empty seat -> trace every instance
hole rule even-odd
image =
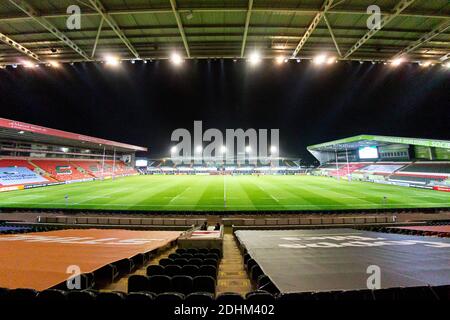
[[[175,264],[175,260],[167,258],[164,258],[159,260],[159,265],[164,266],[171,264],[173,264],[171,265]]]
[[[207,254],[205,258],[207,258],[214,259],[218,261],[219,259],[219,255],[218,255],[214,253],[211,253]]]
[[[150,286],[148,277],[143,275],[133,275],[128,278],[128,292],[135,292],[144,291],[148,290]]]
[[[202,265],[211,265],[216,267],[217,269],[218,265],[218,261],[214,259],[208,258],[203,260]]]
[[[189,276],[194,277],[198,275],[200,275],[199,272],[199,267],[195,265],[191,265],[189,264],[183,266],[181,272],[182,275],[186,275]]]
[[[204,259],[196,258],[192,258],[188,260],[188,263],[191,265],[201,266],[203,263]]]
[[[207,292],[215,294],[215,280],[213,277],[207,276],[198,276],[193,278],[193,287],[194,291],[201,292]]]
[[[151,292],[147,292],[143,291],[144,292],[132,292],[127,295],[126,299],[126,303],[130,305],[135,305],[144,306],[148,307],[153,305],[153,301],[155,297]]]
[[[209,250],[209,252],[215,254],[220,258],[222,255],[222,253],[220,249],[216,248],[213,248]]]
[[[197,253],[193,255],[193,258],[205,259],[207,255],[208,254],[201,253]]]
[[[217,277],[217,269],[215,266],[209,265],[201,265],[199,269],[198,275],[205,276],[210,276],[214,278],[216,281]]]
[[[214,296],[212,293],[204,292],[195,292],[190,294],[185,297],[185,302],[189,304],[195,305],[204,304],[210,304],[214,300]]]
[[[182,273],[182,267],[178,265],[167,265],[165,268],[165,275],[172,277],[176,275],[181,275]]]
[[[198,253],[203,254],[207,254],[211,251],[209,249],[205,248],[200,248],[199,250],[198,248]]]
[[[66,292],[61,290],[55,289],[48,289],[43,291],[42,291],[37,294],[37,299],[38,303],[50,304],[51,303],[63,303],[67,301],[67,296]]]
[[[248,261],[251,257],[247,252],[246,255],[245,253],[243,257],[244,265],[246,265]]]
[[[240,294],[232,292],[225,292],[221,294],[216,298],[216,302],[219,304],[224,304],[228,305],[233,304],[240,305],[244,303],[244,299]]]
[[[72,291],[68,291],[67,298],[70,304],[77,304],[84,305],[94,303],[94,302],[96,298],[96,293],[90,290],[83,290],[81,291],[76,290]]]
[[[165,267],[161,265],[151,265],[147,267],[146,272],[147,276],[160,275],[165,275]]]
[[[179,258],[185,259],[189,259],[194,258],[194,255],[189,253],[183,253],[185,254],[181,254]]]
[[[176,253],[180,254],[187,253],[186,249],[181,248],[177,248],[179,249],[176,249]]]
[[[128,274],[133,272],[135,266],[133,261],[130,259],[123,259],[114,263],[116,266],[118,270],[120,275],[123,275]]]
[[[189,261],[186,259],[175,259],[173,263],[171,264],[177,265],[182,267],[183,266],[188,264],[192,264],[187,262]]]
[[[273,295],[266,291],[262,291],[258,290],[259,291],[255,291],[247,293],[245,297],[247,302],[249,303],[256,304],[273,304],[275,303],[275,299]]]
[[[134,262],[134,267],[136,268],[140,267],[144,265],[148,262],[147,257],[147,255],[143,253],[138,253],[140,254],[137,254],[130,259]]]
[[[33,289],[19,288],[17,289],[13,289],[8,291],[7,294],[7,299],[9,302],[16,303],[32,303],[37,295],[37,291]]]
[[[193,290],[193,278],[189,276],[181,275],[176,275],[171,278],[172,283],[172,291],[184,294],[188,294],[192,292]]]
[[[122,292],[113,291],[113,292],[99,292],[96,298],[97,303],[101,305],[105,304],[110,305],[116,306],[120,305],[125,302],[124,301],[126,295]]]
[[[266,291],[272,294],[277,294],[279,293],[279,289],[278,289],[267,275],[262,274],[262,275],[259,276],[257,281],[257,289]]]
[[[168,258],[171,259],[177,259],[182,257],[182,255],[177,253],[173,253],[169,255]]]
[[[108,264],[99,269],[95,271],[94,272],[95,283],[99,285],[99,286],[103,286],[112,283],[119,275],[118,267],[112,264]]]
[[[168,305],[173,304],[177,305],[183,302],[184,298],[184,295],[180,293],[174,292],[163,292],[165,293],[158,294],[155,299],[155,301],[156,305],[161,304],[165,305],[170,304]]]
[[[245,265],[245,267],[248,273],[249,271],[250,273],[251,268],[255,265],[257,264],[256,261],[252,258],[250,258]]]
[[[187,248],[187,253],[192,254],[198,253],[198,249],[194,248],[189,248],[188,250]]]
[[[170,291],[171,289],[171,278],[167,276],[163,275],[154,275],[156,276],[151,276],[147,279],[149,279],[149,287],[148,291],[158,294],[164,292]]]

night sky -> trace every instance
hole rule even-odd
[[[396,68],[381,64],[342,62],[329,66],[316,66],[306,61],[276,65],[271,61],[265,61],[259,66],[250,66],[244,62],[217,59],[185,62],[181,67],[176,67],[165,61],[132,64],[124,61],[116,70],[101,64],[79,63],[54,69],[45,66],[31,70],[21,68],[0,70],[0,117],[12,119],[147,147],[151,158],[165,157],[169,155],[171,132],[177,128],[186,128],[193,132],[193,120],[202,120],[204,128],[234,129],[239,128],[280,128],[280,152],[281,156],[312,160],[305,146],[364,133],[372,134],[441,139],[450,140],[450,71],[438,66],[426,68],[407,63]]]

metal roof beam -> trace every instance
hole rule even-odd
[[[332,6],[333,2],[333,0],[325,0],[319,12],[317,12],[302,38],[300,40],[297,46],[292,55],[293,58],[295,58],[315,29],[319,23],[323,16],[326,11]]]
[[[72,41],[63,33],[57,29],[54,25],[44,18],[40,16],[40,14],[24,0],[10,0],[8,1],[26,14],[36,22],[46,29],[51,33],[58,38],[75,51],[85,59],[90,61],[90,57]]]
[[[35,60],[40,61],[40,60],[39,56],[19,43],[10,38],[4,34],[0,32],[0,41],[4,42],[4,43],[18,51],[25,55],[26,55]]]
[[[104,18],[102,17],[98,28],[97,33],[94,44],[93,49],[91,55],[92,58],[94,58],[96,51],[98,43],[100,36],[104,21]]]
[[[334,44],[339,55],[339,57],[342,57],[342,55],[339,47],[334,35],[334,33],[328,20],[326,16],[326,14],[324,14],[323,17],[326,24],[329,32]]]
[[[448,20],[444,21],[437,26],[431,31],[422,36],[421,38],[416,41],[412,43],[402,50],[396,54],[393,58],[398,58],[403,56],[414,50],[422,45],[426,43],[438,35],[446,31],[450,26],[450,19],[446,19]]]
[[[172,6],[172,11],[175,17],[180,34],[182,38],[183,43],[186,51],[187,57],[190,58],[190,51],[186,35],[185,34],[185,33],[180,15],[177,9],[177,7],[176,0],[170,0],[171,8]]]
[[[100,0],[89,0],[89,2],[109,25],[111,28],[127,47],[134,56],[135,58],[139,58],[139,54],[131,43],[127,38],[116,22],[107,11],[103,5]]]
[[[252,12],[253,4],[253,0],[249,0],[248,3],[248,7],[246,17],[244,32],[242,42],[241,53],[240,55],[242,59],[244,57],[245,49],[247,38],[250,21]]]
[[[347,58],[355,52],[368,40],[386,25],[396,17],[404,10],[416,0],[400,0],[394,8],[392,13],[381,18],[380,24],[380,28],[373,28],[368,31],[358,42],[354,44],[344,56],[344,58]]]

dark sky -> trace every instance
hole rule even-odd
[[[310,159],[305,146],[363,133],[450,140],[450,71],[438,66],[427,68],[406,64],[396,68],[381,64],[343,62],[330,66],[316,66],[306,61],[299,63],[294,61],[278,66],[268,60],[254,68],[243,62],[224,61],[220,60],[186,62],[177,69],[166,61],[153,62],[148,64],[123,62],[116,70],[100,64],[82,63],[64,66],[57,70],[42,66],[33,70],[23,68],[0,70],[0,117],[7,118],[148,147],[152,158],[168,156],[171,132],[177,128],[186,128],[193,131],[193,120],[202,120],[205,128],[233,129],[238,128],[280,128],[280,152],[282,156]]]

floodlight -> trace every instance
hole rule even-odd
[[[118,66],[120,61],[119,60],[117,57],[113,56],[107,56],[106,55],[105,60],[106,65],[114,67]]]
[[[177,148],[178,147],[174,146],[172,147],[171,148],[171,152],[173,153],[177,152]]]
[[[55,61],[50,61],[49,64],[49,66],[55,68],[59,68],[61,66],[59,62]]]
[[[200,145],[195,148],[195,149],[197,153],[203,152],[201,151],[203,150],[202,145],[201,147]]]
[[[253,150],[252,149],[250,146],[246,146],[245,149],[246,152],[249,153]]]
[[[334,57],[331,57],[327,58],[327,59],[326,63],[329,64],[335,63],[337,61]]]
[[[226,146],[222,146],[220,149],[220,150],[222,153],[226,153],[227,149]]]
[[[391,65],[395,67],[400,65],[400,64],[404,62],[405,61],[401,58],[397,58],[393,60],[392,59]]]
[[[277,56],[275,60],[277,64],[282,64],[285,58],[282,56]]]
[[[183,61],[183,59],[178,53],[174,52],[173,54],[172,52],[170,59],[173,64],[177,66],[181,64]]]
[[[278,148],[275,146],[271,146],[270,149],[271,153],[273,153],[277,152]]]
[[[321,65],[325,63],[327,59],[326,55],[322,54],[320,55],[319,55],[313,58],[313,63],[317,65]]]
[[[259,64],[261,61],[261,57],[259,53],[260,52],[255,51],[250,54],[249,59],[250,64],[254,66]]]
[[[24,67],[27,68],[34,68],[35,66],[36,65],[29,61],[24,61],[23,64]]]

